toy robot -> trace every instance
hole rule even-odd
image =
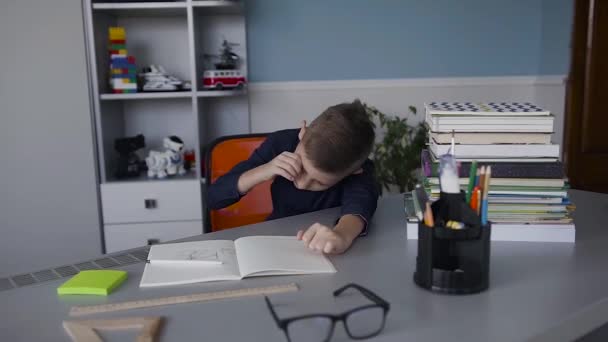
[[[119,154],[114,175],[117,179],[121,179],[133,177],[138,177],[141,171],[145,169],[143,164],[139,157],[135,152],[140,149],[145,147],[145,137],[141,134],[133,137],[127,137],[114,140],[114,148]]]
[[[183,152],[184,144],[180,138],[176,136],[171,136],[163,139],[163,145],[166,151],[162,152],[151,150],[145,161],[148,168],[148,177],[151,178],[157,177],[160,179],[165,178],[169,175],[182,175],[186,173],[184,166]]]

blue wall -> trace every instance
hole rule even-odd
[[[571,5],[569,0],[336,0],[247,0],[247,16],[250,77],[252,81],[324,80],[429,77],[448,77],[559,74],[564,74],[567,69]]]
[[[573,0],[543,0],[542,7],[542,27],[539,74],[565,74],[568,72],[570,56],[570,45],[573,15]]]

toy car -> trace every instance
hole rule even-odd
[[[239,70],[206,70],[203,75],[203,88],[208,89],[216,89],[237,88],[241,88],[247,83],[246,79],[243,75]]]

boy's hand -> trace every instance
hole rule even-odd
[[[315,223],[305,231],[299,230],[296,236],[298,240],[302,240],[308,248],[328,254],[340,254],[346,251],[352,244],[355,239],[363,230],[365,226],[364,220],[357,215],[347,214],[341,217],[336,225],[333,229],[319,223]]]
[[[277,176],[281,176],[291,181],[293,181],[301,171],[302,167],[302,163],[300,158],[297,154],[289,152],[283,152],[272,160],[263,166],[263,176],[264,180],[269,180],[273,179]]]
[[[296,154],[289,152],[283,152],[268,163],[261,165],[242,174],[239,178],[237,185],[238,190],[240,194],[244,194],[250,191],[255,186],[265,181],[272,180],[277,176],[281,176],[291,181],[293,181],[302,170],[302,163],[300,157]]]
[[[347,250],[352,243],[352,240],[326,226],[319,223],[315,223],[305,231],[300,230],[297,234],[297,239],[303,241],[308,248],[328,254],[340,254]]]

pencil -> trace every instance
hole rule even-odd
[[[479,182],[479,186],[483,193],[483,189],[485,182],[486,167],[485,166],[481,166],[480,177]]]
[[[491,166],[487,166],[485,175],[484,180],[484,188],[483,186],[484,192],[484,198],[488,199],[487,198],[489,190],[490,179],[491,177]]]
[[[481,218],[483,226],[487,224],[488,214],[488,202],[489,190],[491,174],[491,166],[488,166],[486,172],[484,188],[483,194],[482,213]]]
[[[476,210],[478,215],[482,214],[481,213],[481,210],[482,190],[478,189],[477,192],[477,201]]]
[[[478,200],[478,194],[480,189],[479,186],[477,186],[473,189],[472,193],[471,198],[469,205],[475,212],[477,212]]]

